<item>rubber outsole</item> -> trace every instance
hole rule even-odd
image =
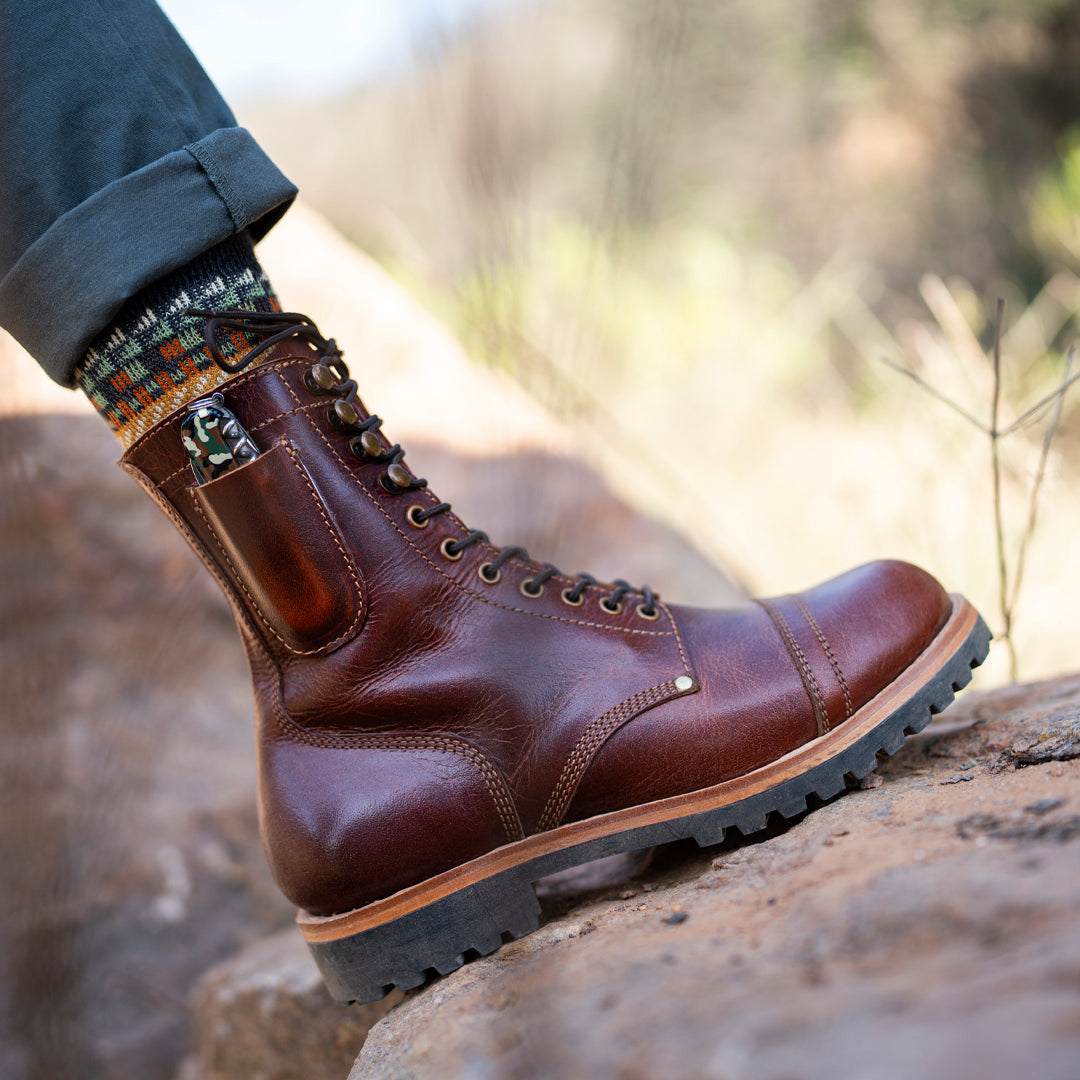
[[[957,596],[953,616],[935,640],[938,644],[949,629],[960,642],[903,686],[905,675],[833,732],[759,771],[761,790],[753,790],[757,773],[706,791],[565,826],[512,845],[391,898],[341,916],[318,918],[301,911],[297,920],[332,996],[341,1003],[364,1003],[380,999],[396,987],[407,991],[538,929],[540,908],[532,883],[551,874],[607,856],[692,838],[703,848],[721,843],[732,828],[746,837],[765,828],[771,814],[791,819],[807,812],[807,798],[830,799],[874,770],[879,754],[892,755],[903,745],[906,736],[920,731],[971,681],[972,671],[987,655],[992,634],[972,607]],[[681,803],[724,798],[724,789],[736,784],[750,793],[701,812],[678,813]],[[807,769],[768,787],[768,774],[800,757],[812,759]],[[630,827],[617,827],[627,814],[654,820]],[[603,828],[609,820],[612,829],[575,843],[575,838]],[[884,702],[889,711],[879,721],[872,710]],[[836,751],[820,759],[835,735]],[[864,713],[868,729],[860,732],[856,723]],[[530,847],[544,849],[527,858]]]

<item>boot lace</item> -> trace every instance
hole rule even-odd
[[[190,309],[183,314],[205,320],[203,332],[208,351],[219,369],[229,374],[236,374],[282,341],[294,337],[312,344],[319,358],[304,374],[305,387],[314,395],[335,398],[327,413],[331,425],[349,437],[348,448],[359,461],[385,466],[379,476],[380,485],[390,495],[428,488],[428,480],[414,477],[403,462],[405,452],[399,444],[385,447],[379,433],[383,422],[375,413],[363,418],[357,406],[358,388],[334,339],[326,339],[309,317],[293,312],[253,312],[240,309],[210,310]],[[657,595],[647,584],[638,590],[622,579],[614,579],[612,591],[600,600],[602,610],[614,616],[622,612],[624,596],[640,594],[644,599],[635,609],[640,618],[658,620]],[[477,572],[484,582],[494,585],[501,579],[503,567],[513,558],[534,569],[526,549],[514,545],[502,548],[494,558],[481,564]],[[452,561],[460,559],[467,548],[479,542],[490,546],[490,539],[484,530],[473,530],[460,539],[446,539],[440,548],[444,556]],[[562,590],[561,599],[572,607],[582,606],[588,588],[600,588],[601,583],[589,573],[578,573],[574,584]],[[540,597],[547,582],[562,572],[549,562],[520,584],[521,593],[531,598]],[[221,335],[239,334],[260,339],[236,361],[226,360]],[[450,502],[441,501],[430,507],[410,506],[406,516],[416,528],[425,528],[430,519],[451,509]]]

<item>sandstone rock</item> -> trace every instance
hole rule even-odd
[[[192,998],[192,1054],[177,1080],[334,1080],[344,1078],[370,1027],[402,999],[398,990],[379,1003],[347,1009],[337,1006],[327,994],[320,975],[298,931],[290,929],[257,942],[232,959],[213,968],[199,981]]]
[[[775,824],[762,842],[733,841],[709,852],[685,846],[658,852],[652,864],[620,886],[545,902],[548,920],[538,932],[413,993],[373,1029],[350,1076],[354,1080],[620,1078],[694,1077],[721,1080],[811,1080],[845,1074],[867,1080],[1075,1076],[1080,1053],[1077,988],[1080,965],[1080,877],[1077,860],[1080,760],[1054,761],[1020,768],[1007,751],[1021,733],[1036,741],[1080,706],[1080,679],[1074,678],[968,696],[879,769],[880,788],[852,791],[791,825]]]

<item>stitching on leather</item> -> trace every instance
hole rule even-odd
[[[677,690],[674,680],[669,680],[634,695],[608,710],[585,729],[568,758],[536,826],[538,833],[555,827],[561,822],[578,788],[588,766],[600,747],[620,726],[649,708],[665,700],[690,692]]]
[[[684,670],[688,676],[693,676],[689,665],[688,658],[684,650],[681,631],[675,618],[667,604],[661,601],[659,605],[667,615],[673,629],[679,654],[684,666]]]
[[[277,421],[303,411],[310,410],[316,410],[323,404],[319,402],[313,402],[312,404],[283,412],[271,417],[248,429],[249,434],[256,432]],[[182,473],[190,471],[190,463],[185,463],[160,481],[158,486],[163,487]]]
[[[162,487],[179,475],[186,471],[190,471],[190,461],[182,465],[160,481],[159,486]]]
[[[160,421],[145,432],[122,454],[121,462],[130,461],[131,456],[146,442],[159,436],[172,424],[177,422],[174,413]],[[257,366],[246,373],[229,380],[230,392],[259,376],[266,374],[266,366]],[[287,359],[283,358],[279,361],[275,361],[275,371],[288,367],[309,364],[308,360],[291,358]]]
[[[333,528],[319,503],[318,495],[287,441],[283,439],[281,444],[306,482],[313,500],[328,531],[345,560],[357,590],[357,614],[343,633],[333,640],[315,649],[303,650],[289,644],[271,624],[247,586],[223,545],[217,533],[196,497],[198,486],[186,489],[194,507],[202,519],[221,554],[264,628],[289,652],[297,656],[312,656],[329,652],[352,636],[363,613],[363,594],[352,561],[334,534]]]
[[[304,411],[310,410],[314,411],[322,407],[323,403],[316,401],[306,406],[300,406],[295,409],[286,411],[264,420],[253,427],[247,429],[249,434],[259,430],[277,421]]]
[[[482,776],[509,842],[524,838],[524,831],[507,784],[501,773],[482,751],[464,740],[449,736],[397,735],[391,733],[369,734],[361,733],[336,736],[311,732],[295,722],[284,711],[279,700],[274,700],[275,715],[293,737],[306,744],[327,749],[362,749],[396,751],[429,749],[454,754],[470,762]]]
[[[852,699],[847,681],[843,673],[835,654],[822,630],[802,598],[793,594],[792,599],[817,638],[827,658],[841,688],[845,704],[845,720],[850,718],[854,712]]]
[[[784,616],[770,600],[760,599],[756,601],[767,613],[781,637],[790,656],[795,664],[811,703],[817,725],[819,738],[830,730],[828,715],[823,695],[808,661]]]
[[[159,493],[152,480],[132,464],[120,461],[118,466],[132,477],[169,519],[189,544],[219,585],[238,621],[242,621],[248,632],[257,641],[259,636],[258,629],[247,610],[236,598],[235,590],[207,549],[205,543],[193,531],[185,520]]]
[[[301,462],[297,451],[287,438],[283,438],[280,444],[289,456],[303,481],[307,486],[318,511],[330,536],[345,562],[356,591],[357,612],[351,624],[343,634],[348,635],[355,628],[362,614],[364,601],[364,593],[354,561],[346,550],[326,512],[319,494]]]
[[[416,546],[381,504],[372,495],[353,472],[348,468],[348,464],[311,418],[305,415],[313,430],[340,464],[345,467],[345,473],[398,533],[401,538],[417,555],[450,584],[472,598],[499,609],[562,622],[572,625],[583,626],[604,630],[652,637],[673,636],[674,631],[652,631],[571,619],[547,613],[500,604],[468,589],[431,560],[423,550]],[[282,382],[290,396],[299,404],[300,400],[282,377]],[[498,548],[488,547],[494,553]]]

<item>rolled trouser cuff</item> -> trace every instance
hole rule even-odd
[[[298,192],[243,127],[220,128],[202,139],[104,187],[60,218],[25,252],[0,283],[0,321],[57,383],[74,386],[72,373],[90,341],[106,327],[125,301],[159,278],[175,270],[233,234],[247,230],[254,241],[261,239],[285,212]]]

